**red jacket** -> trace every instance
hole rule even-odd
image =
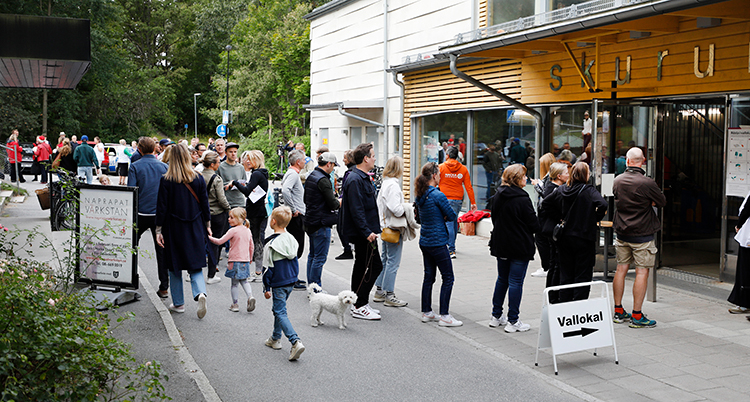
[[[45,142],[44,142],[40,144],[37,144],[36,149],[34,153],[35,156],[37,161],[43,162],[44,161],[48,161],[50,158],[51,153],[51,149],[49,145]]]
[[[17,141],[12,141],[7,143],[8,151],[8,155],[9,163],[20,163],[22,159],[23,154],[23,150]],[[17,154],[13,151],[13,150],[17,150]],[[16,155],[18,156],[16,160]]]

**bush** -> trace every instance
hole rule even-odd
[[[167,400],[161,380],[169,380],[161,372],[159,362],[148,362],[138,365],[130,353],[128,346],[110,335],[111,321],[108,314],[97,311],[93,297],[87,292],[69,292],[58,281],[49,265],[34,260],[15,257],[4,248],[6,259],[0,260],[0,399],[7,401],[22,400],[59,401]],[[0,227],[0,240],[6,245],[13,242],[5,228]],[[132,313],[116,319],[117,323],[133,317]]]

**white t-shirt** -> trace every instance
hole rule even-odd
[[[98,161],[98,166],[99,168],[104,160],[104,154],[105,150],[104,149],[104,145],[100,142],[95,145],[94,150],[96,156]]]

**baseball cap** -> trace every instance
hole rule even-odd
[[[175,144],[174,142],[167,138],[160,140],[159,143],[162,147],[170,145]]]
[[[340,166],[337,162],[336,156],[331,152],[323,152],[318,159],[319,162],[326,162],[326,163],[330,162],[334,163],[335,166]]]
[[[82,141],[88,141],[88,137],[87,135],[83,135],[81,138]]]
[[[239,148],[239,144],[238,144],[234,142],[229,142],[228,144],[227,142],[225,149],[235,148]]]

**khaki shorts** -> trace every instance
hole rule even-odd
[[[622,241],[618,239],[615,239],[616,255],[618,265],[629,265],[633,262],[637,268],[653,268],[655,264],[655,260],[657,252],[658,251],[654,240],[643,243],[634,243]]]

